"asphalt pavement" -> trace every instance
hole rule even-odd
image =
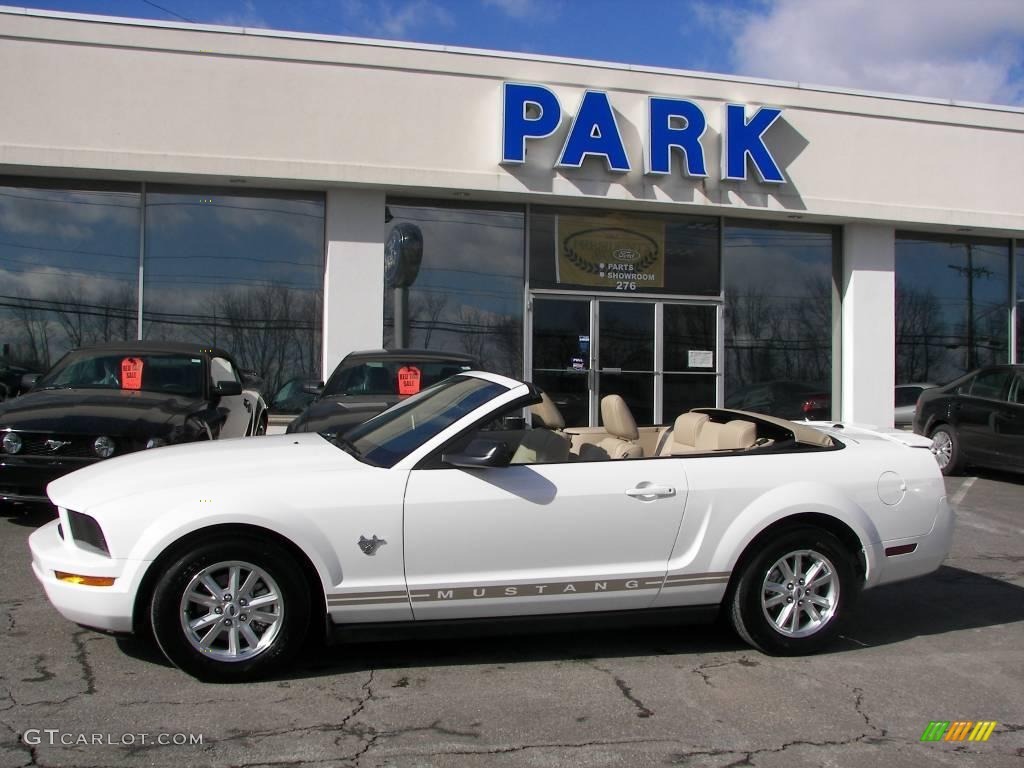
[[[31,573],[26,538],[46,516],[4,512],[0,521],[0,767],[13,766],[392,766],[758,766],[948,766],[1021,767],[1024,758],[1024,477],[986,475],[946,481],[959,513],[953,550],[945,565],[932,576],[865,592],[846,636],[828,653],[804,658],[771,658],[749,649],[724,627],[640,628],[515,637],[418,640],[353,644],[312,653],[284,678],[236,686],[201,684],[171,667],[143,642],[114,638],[69,624],[50,606]],[[931,722],[997,722],[986,742],[920,740]]]

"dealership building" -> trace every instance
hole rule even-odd
[[[399,345],[469,353],[483,368],[533,380],[553,395],[572,424],[598,424],[601,396],[622,393],[640,422],[667,423],[688,408],[716,404],[890,426],[896,383],[945,382],[979,365],[1020,361],[1024,334],[1024,110],[628,65],[361,39],[0,8],[0,339],[7,362],[41,370],[75,345],[134,338],[198,341],[226,348],[275,388],[294,378],[322,378],[350,351]]]

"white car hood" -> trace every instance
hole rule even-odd
[[[301,467],[304,471],[356,469],[366,466],[316,433],[253,437],[186,444],[146,450],[96,463],[55,480],[48,485],[47,492],[53,504],[83,512],[94,505],[136,494],[197,484],[220,483],[263,477],[287,477],[289,467]]]

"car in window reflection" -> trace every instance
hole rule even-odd
[[[7,359],[0,356],[0,402],[18,396],[24,389],[23,383],[25,376],[40,373],[36,370],[13,364]]]
[[[46,502],[45,487],[51,480],[87,465],[126,453],[178,443],[261,434],[266,430],[266,406],[258,392],[244,388],[238,367],[227,351],[198,345],[142,342],[118,343],[77,349],[64,356],[23,395],[0,405],[0,501],[23,502]]]
[[[905,427],[912,426],[918,400],[923,391],[936,387],[934,383],[909,383],[894,386],[894,401],[895,405],[894,416],[894,425],[898,427]]]
[[[915,433],[932,438],[932,450],[943,474],[956,475],[969,465],[1024,473],[1024,365],[1004,365],[986,367],[969,373],[944,386],[927,389],[919,396],[913,427]]]
[[[885,434],[852,426],[817,426],[727,409],[701,408],[678,415],[670,427],[638,426],[620,395],[602,398],[602,430],[566,425],[556,406],[533,385],[490,373],[470,372],[444,378],[332,441],[314,432],[226,444],[186,445],[106,461],[55,481],[47,489],[60,517],[30,536],[34,572],[57,609],[71,621],[109,631],[150,633],[171,663],[203,680],[240,682],[271,674],[296,656],[310,635],[394,632],[397,624],[468,627],[473,633],[499,632],[516,618],[598,628],[602,616],[672,623],[725,614],[745,641],[768,654],[793,655],[821,652],[840,636],[861,590],[930,573],[942,564],[952,541],[953,513],[927,440],[909,432]]]
[[[808,420],[812,421],[827,420],[831,418],[831,406],[830,387],[823,383],[810,383],[801,381],[773,380],[746,385],[727,393],[725,402],[727,407],[772,415],[791,420]]]
[[[287,428],[287,433],[316,432],[331,435],[338,435],[376,415],[402,399],[450,376],[469,370],[474,367],[474,358],[465,354],[413,349],[355,351],[344,358],[324,385],[317,383],[304,389],[314,399]]]

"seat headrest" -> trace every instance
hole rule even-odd
[[[553,401],[547,394],[542,392],[541,395],[541,402],[530,407],[533,426],[556,430],[560,430],[564,428],[565,424],[564,418]]]
[[[604,427],[610,435],[627,440],[638,440],[639,434],[636,423],[628,406],[621,396],[612,394],[601,399],[601,415]]]
[[[724,425],[719,435],[719,449],[744,449],[752,447],[756,441],[756,425],[752,422],[741,420],[734,420]]]
[[[709,415],[702,413],[689,412],[681,415],[675,420],[673,428],[672,441],[691,446],[696,446],[698,436],[703,425],[709,420]]]

